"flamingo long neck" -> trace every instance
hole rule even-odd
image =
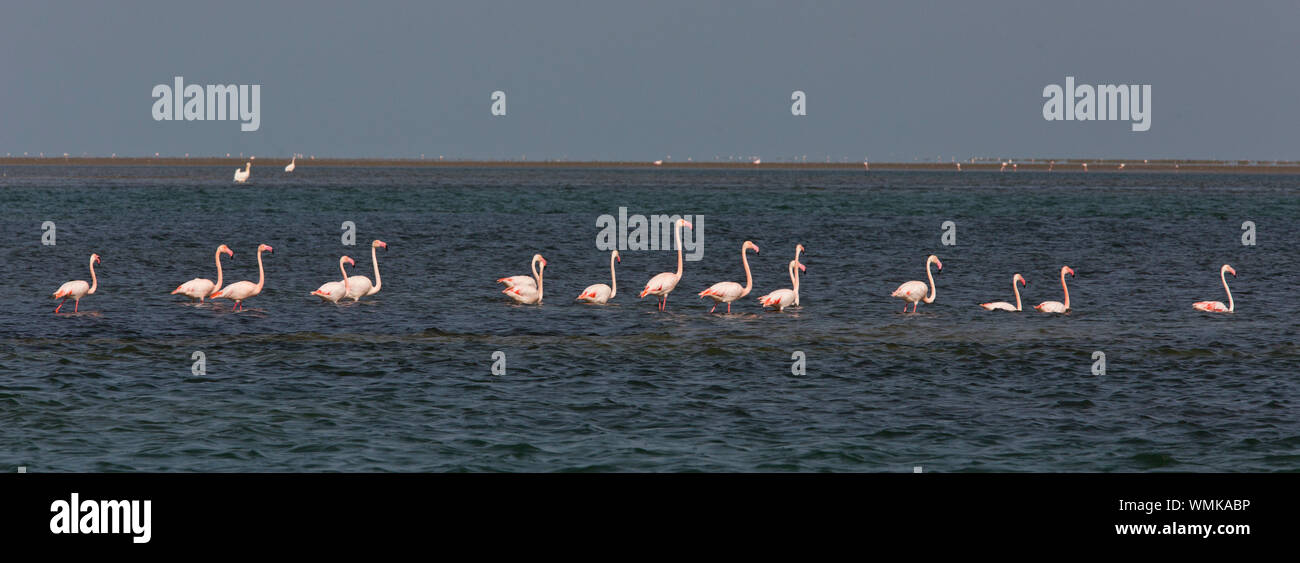
[[[377,261],[377,247],[372,245],[372,262],[374,267],[375,283],[372,288],[368,291],[366,295],[372,295],[378,292],[382,286],[382,282]]]
[[[348,291],[348,279],[349,277],[345,268],[345,261],[342,257],[339,262],[340,268],[342,275],[342,280],[344,287],[343,295],[346,295]]]
[[[677,259],[677,266],[676,277],[680,280],[683,273],[683,250],[681,240],[681,231],[685,228],[683,224],[679,223],[675,232],[675,238],[678,252]]]
[[[537,274],[538,296],[537,304],[539,304],[542,302],[543,294],[543,272],[539,271]]]
[[[615,267],[615,255],[611,253],[610,263],[611,275],[611,290],[610,299],[616,296],[617,289]]]
[[[92,258],[89,263],[89,267],[92,279],[92,284],[87,294],[94,294],[97,288],[97,280],[94,267],[94,259]]]
[[[214,293],[222,288],[223,276],[221,261],[220,257],[222,253],[220,249],[218,249],[215,254],[214,260],[216,265],[217,273],[217,279],[213,291]]]
[[[747,261],[746,247],[742,247],[742,263],[744,267],[746,276],[746,284],[741,294],[742,297],[750,293],[752,289],[752,277],[750,268]]]
[[[251,167],[251,162],[246,162],[246,166],[244,172],[244,173],[248,173],[250,171]]]
[[[1068,291],[1068,287],[1066,284],[1065,277],[1066,271],[1063,269],[1060,275],[1061,281],[1063,287],[1064,297],[1064,305],[1065,309],[1070,310],[1070,299]]]
[[[1022,309],[1021,297],[1018,288],[1017,282],[1015,278],[1013,278],[1013,290],[1015,295],[1016,301],[1016,311],[1021,311]]]
[[[793,287],[793,291],[795,298],[795,305],[799,305],[799,288],[800,284],[799,279],[799,274],[796,260],[790,264],[789,269]]]
[[[264,272],[262,254],[262,250],[259,248],[258,255],[259,278],[254,295],[260,293],[264,286]]]
[[[931,261],[927,260],[926,266],[927,272],[927,277],[929,282],[930,294],[922,300],[928,304],[933,303],[937,294],[937,289],[934,283],[932,272],[930,267]]]
[[[1229,301],[1229,305],[1228,312],[1233,312],[1235,307],[1232,296],[1227,284],[1226,279],[1226,270],[1221,269],[1221,279],[1225,288]]]

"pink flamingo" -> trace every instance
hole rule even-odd
[[[1064,303],[1053,301],[1047,301],[1035,306],[1035,310],[1047,313],[1070,313],[1070,299],[1065,279],[1067,272],[1071,277],[1075,277],[1075,271],[1068,266],[1062,266],[1060,277],[1064,295]]]
[[[1226,281],[1226,274],[1230,273],[1236,277],[1237,273],[1230,265],[1225,264],[1220,268],[1221,279],[1228,297],[1228,304],[1226,308],[1222,302],[1214,301],[1215,302],[1207,301],[1197,302],[1193,304],[1194,309],[1209,312],[1233,313],[1235,309],[1235,305],[1230,290]]]
[[[615,263],[617,261],[621,263],[621,257],[618,251],[614,250],[611,254],[610,262],[611,278],[611,285],[599,284],[589,285],[575,300],[596,304],[605,304],[610,299],[614,298],[616,294],[616,286]]]
[[[236,169],[234,176],[234,182],[239,183],[245,183],[250,176],[251,172],[251,160],[250,162],[246,162],[246,166],[244,170]]]
[[[372,260],[375,276],[375,280],[373,285],[366,276],[356,275],[349,277],[346,296],[357,302],[361,296],[368,296],[373,295],[379,292],[382,286],[376,254],[378,248],[387,248],[387,244],[383,241],[375,239],[372,243]]]
[[[759,247],[750,241],[745,241],[742,245],[742,262],[746,277],[746,283],[743,287],[737,282],[719,282],[699,293],[700,298],[708,297],[715,302],[709,313],[713,313],[719,303],[727,303],[727,313],[730,314],[730,307],[731,303],[749,294],[752,289],[752,277],[750,268],[748,264],[746,250],[752,249],[759,254]]]
[[[997,310],[1018,312],[1022,311],[1022,303],[1017,282],[1023,285],[1027,286],[1027,282],[1020,273],[1016,273],[1013,277],[1013,291],[1015,295],[1016,302],[1014,306],[1007,302],[999,302],[983,303],[979,305],[986,310]]]
[[[499,278],[496,283],[503,283],[507,289],[522,285],[536,287],[536,281],[533,277],[520,275],[521,276],[514,276]],[[545,261],[540,254],[535,254],[532,258],[530,268],[536,275],[538,262]]]
[[[339,266],[343,276],[342,281],[331,282],[327,282],[310,294],[320,297],[324,301],[336,303],[348,294],[348,276],[344,264],[355,265],[355,261],[351,258],[347,256],[342,256],[339,262]]]
[[[539,254],[535,254],[530,266],[535,280],[530,280],[531,283],[514,283],[501,292],[518,303],[523,304],[540,304],[543,296],[543,281],[544,269],[547,265],[547,261]],[[503,277],[499,282],[508,279]],[[515,276],[512,278],[519,278],[523,276]]]
[[[235,302],[235,311],[243,310],[242,302],[261,293],[265,282],[262,251],[273,252],[273,248],[265,244],[260,244],[257,253],[257,258],[259,269],[259,280],[255,285],[250,281],[242,281],[230,284],[215,293],[210,297],[230,299]]]
[[[97,279],[94,268],[95,264],[100,262],[100,258],[98,254],[91,254],[89,262],[89,267],[92,279],[91,284],[81,280],[70,281],[61,285],[57,291],[53,293],[53,298],[62,300],[53,312],[58,313],[68,297],[74,298],[74,313],[79,312],[79,300],[89,294],[94,294],[97,288]]]
[[[222,287],[222,269],[220,256],[224,253],[233,258],[233,251],[223,244],[216,249],[215,259],[218,277],[215,283],[205,278],[195,278],[184,283],[177,287],[171,294],[183,294],[192,300],[196,299],[202,302]]]
[[[937,255],[929,255],[926,264],[927,275],[929,282],[929,287],[925,282],[917,281],[909,281],[902,284],[892,293],[890,297],[898,297],[905,301],[903,312],[906,312],[907,304],[912,303],[914,313],[919,302],[923,301],[928,304],[933,303],[937,294],[937,291],[930,268],[931,263],[936,264],[941,274],[943,266]],[[927,297],[927,290],[930,292]]]
[[[791,305],[798,305],[799,301],[799,271],[806,271],[806,267],[796,259],[789,263],[788,270],[792,283],[793,289],[779,289],[759,298],[760,303],[765,307],[775,307],[778,312]]]
[[[678,219],[675,225],[674,232],[678,251],[677,258],[677,273],[665,272],[656,275],[649,280],[639,297],[643,298],[647,295],[654,295],[660,297],[659,311],[665,311],[667,296],[675,289],[683,274],[683,253],[681,241],[681,228],[693,228],[692,223],[684,219]]]

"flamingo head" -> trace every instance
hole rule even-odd
[[[690,228],[693,229],[693,224],[689,221],[685,219],[679,219],[677,225],[680,227]]]
[[[755,251],[755,253],[759,253],[759,247],[751,241],[748,240],[743,243],[742,248],[742,252],[747,249],[751,249]]]
[[[1013,278],[1013,284],[1018,281],[1023,286],[1027,287],[1027,281],[1020,273],[1016,273]]]
[[[97,264],[101,262],[100,257],[98,254],[92,254],[91,258],[91,262]]]
[[[386,249],[388,244],[383,241],[375,239],[372,243],[372,247],[377,248],[382,248]]]
[[[540,269],[544,269],[548,264],[547,260],[539,254],[534,255],[534,260],[540,264]]]
[[[806,251],[805,247],[801,244],[797,244],[796,248],[796,252],[797,254],[801,253],[806,252]]]
[[[350,257],[346,256],[342,256],[340,260],[340,263],[346,263],[346,264],[355,266],[355,260]]]
[[[228,256],[233,257],[233,252],[227,245],[223,244],[217,248],[218,253],[226,254]]]
[[[258,248],[259,253],[263,251],[269,252],[273,253],[273,248],[269,245],[264,244],[260,244]]]
[[[1072,278],[1076,275],[1074,270],[1068,266],[1063,266],[1062,270],[1062,274],[1069,274]]]
[[[802,272],[806,271],[806,266],[803,264],[797,261],[794,262],[795,266]]]
[[[621,263],[621,256],[618,250],[613,250],[612,253],[613,258],[619,263]]]
[[[937,273],[942,273],[943,266],[939,258],[935,255],[930,255],[927,260],[927,266],[932,261],[937,267]]]
[[[1225,264],[1222,268],[1223,271],[1231,274],[1235,277],[1237,277],[1237,272],[1229,265]]]

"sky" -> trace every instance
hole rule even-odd
[[[883,2],[543,1],[405,2],[324,0],[313,2],[38,2],[9,4],[0,25],[0,155],[225,155],[414,158],[625,160],[740,158],[897,161],[1015,157],[1300,159],[1300,71],[1300,2]],[[1126,121],[1045,121],[1043,89],[1071,76],[1080,84],[1151,84],[1151,130],[1134,133]],[[153,86],[172,83],[177,75],[190,84],[260,84],[260,128],[244,133],[235,121],[155,121]],[[791,93],[805,92],[807,115],[791,115]],[[492,116],[492,91],[506,93],[506,115]]]

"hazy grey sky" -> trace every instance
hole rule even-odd
[[[147,2],[9,3],[0,24],[0,153],[123,155],[239,153],[284,157],[293,152],[326,156],[619,159],[749,156],[902,160],[981,156],[1167,157],[1297,159],[1300,118],[1300,2],[805,2],[508,2]],[[1068,74],[1088,84],[1152,84],[1152,129],[1133,133],[1126,122],[1049,122],[1042,119],[1043,86],[1063,83]],[[151,89],[179,75],[192,84],[261,84],[260,131],[241,133],[237,122],[153,120]],[[493,90],[508,93],[507,116],[489,115]],[[790,94],[806,91],[808,116],[792,117]]]

